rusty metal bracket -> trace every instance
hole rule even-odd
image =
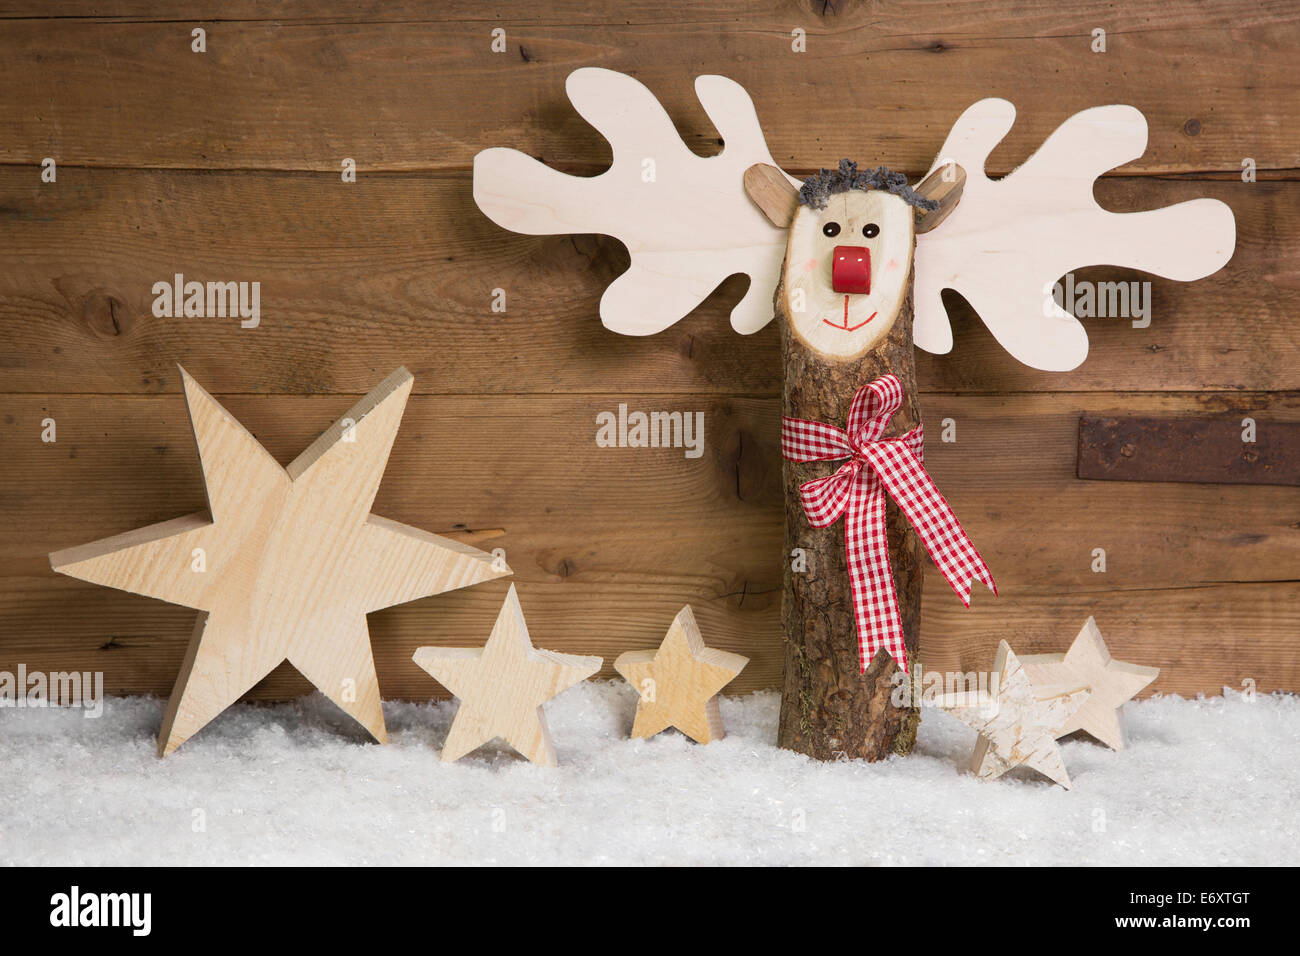
[[[1079,422],[1077,476],[1082,479],[1167,482],[1256,484],[1300,486],[1300,422],[1257,422],[1254,427],[1254,443],[1243,440],[1245,429],[1241,418],[1204,420],[1191,418],[1105,417],[1082,415]]]

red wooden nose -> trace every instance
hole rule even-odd
[[[836,293],[870,294],[871,273],[869,248],[858,246],[836,246],[833,251],[832,274],[832,287]]]

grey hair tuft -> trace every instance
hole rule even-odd
[[[859,173],[857,163],[848,159],[842,159],[837,170],[824,169],[805,180],[799,192],[799,203],[819,210],[825,208],[832,195],[847,192],[854,189],[865,190],[878,189],[897,196],[909,205],[930,211],[938,208],[939,202],[921,197],[908,184],[906,175],[882,167]]]

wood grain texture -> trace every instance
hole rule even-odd
[[[799,196],[797,188],[790,183],[786,175],[773,165],[762,163],[756,163],[746,169],[743,178],[745,192],[773,226],[782,229],[788,228],[799,206]]]
[[[174,366],[179,359],[282,461],[288,460],[392,367],[408,365],[418,377],[375,512],[445,534],[497,528],[526,596],[531,624],[560,650],[616,654],[657,643],[670,616],[691,602],[712,645],[753,659],[727,692],[779,686],[782,546],[778,329],[740,339],[726,321],[746,282],[734,276],[677,327],[641,340],[605,332],[596,314],[601,292],[629,261],[613,239],[512,236],[477,213],[471,196],[470,159],[483,146],[506,142],[568,172],[596,174],[610,161],[609,147],[565,102],[562,80],[574,67],[596,65],[632,73],[657,92],[690,150],[710,156],[720,144],[691,87],[697,73],[727,74],[750,90],[774,159],[801,174],[849,155],[923,175],[958,113],[984,95],[1016,102],[1019,120],[988,162],[990,176],[1010,172],[1069,114],[1102,103],[1131,103],[1151,124],[1147,153],[1096,185],[1102,206],[1129,212],[1206,194],[1229,203],[1238,219],[1238,253],[1219,275],[1190,285],[1152,278],[1152,325],[1139,330],[1123,319],[1086,319],[1091,355],[1077,371],[1056,375],[1020,367],[951,293],[955,344],[950,356],[917,355],[929,467],[997,575],[1003,596],[963,609],[933,574],[926,582],[920,638],[926,667],[985,668],[1004,636],[1023,652],[1053,653],[1090,613],[1103,614],[1112,653],[1163,668],[1151,691],[1212,694],[1251,677],[1262,691],[1300,688],[1300,521],[1293,488],[1078,482],[1074,461],[1079,415],[1236,415],[1300,422],[1300,214],[1297,50],[1300,16],[1291,0],[1142,2],[1003,0],[982,4],[693,3],[686,8],[629,0],[611,25],[606,9],[576,0],[482,3],[204,2],[17,0],[0,9],[0,439],[0,668],[103,669],[108,691],[166,694],[182,661],[194,612],[51,575],[45,552],[206,507]],[[417,646],[478,644],[496,619],[507,585],[496,582],[370,615],[372,645],[383,696],[427,698],[434,686],[410,658]],[[635,407],[706,411],[706,455],[691,468],[676,450],[596,449],[593,414],[624,401]],[[150,286],[178,271],[193,279],[262,281],[263,324],[152,318]],[[302,693],[311,685],[283,666],[250,692],[257,699]],[[1135,272],[1083,269],[1076,279],[1151,279]],[[208,28],[209,53],[189,53],[189,30]],[[58,184],[41,185],[38,162],[58,158]],[[789,54],[793,26],[808,30],[809,53]],[[489,53],[492,27],[507,28],[508,53]],[[1107,54],[1087,51],[1094,26],[1108,30]],[[806,103],[826,87],[848,92],[819,102],[813,124]],[[58,443],[38,441],[44,417],[58,419]],[[1091,548],[1107,548],[1108,572],[1089,571]],[[1239,181],[1245,156],[1258,162],[1260,183]],[[358,161],[358,182],[339,181],[344,156]],[[507,314],[489,310],[495,288],[508,291]],[[939,441],[943,418],[955,419],[957,443]]]
[[[705,159],[686,148],[652,91],[628,74],[591,67],[573,71],[565,80],[565,90],[575,109],[609,140],[614,159],[609,169],[597,177],[569,176],[509,146],[493,146],[475,154],[472,191],[479,210],[502,228],[527,235],[574,235],[599,233],[617,238],[632,256],[629,269],[604,291],[598,306],[603,326],[624,335],[643,336],[663,331],[697,308],[726,277],[742,274],[749,278],[748,290],[732,311],[729,322],[737,332],[749,334],[768,324],[786,235],[755,207],[742,187],[745,171],[754,164],[772,164],[751,100],[744,88],[725,77],[704,75],[695,79],[696,94],[728,141],[725,150]]]
[[[370,513],[409,394],[413,378],[404,367],[392,373],[284,468],[183,369],[187,407],[202,467],[208,509],[50,554],[52,570],[79,579],[200,611],[158,735],[158,756],[167,756],[286,660],[381,743],[388,740],[366,620],[368,612],[508,575],[507,564],[478,549]]]
[[[752,658],[729,692],[779,684],[783,520],[778,400],[707,396],[620,395],[411,397],[373,512],[438,532],[495,527],[506,533],[479,546],[504,548],[538,633],[556,634],[554,649],[614,656],[659,642],[665,621],[690,602],[711,645]],[[932,573],[923,605],[921,640],[925,665],[969,669],[987,665],[1003,636],[1025,653],[1060,651],[1060,638],[1090,614],[1104,615],[1114,656],[1163,668],[1153,691],[1213,694],[1250,676],[1264,689],[1300,686],[1300,582],[1300,520],[1293,488],[1172,484],[1153,497],[1147,484],[1078,481],[1074,473],[1078,417],[1084,409],[1157,415],[1254,411],[1261,417],[1300,422],[1300,395],[1070,395],[927,395],[920,404],[929,435],[926,463],[999,581],[1000,599],[977,593],[968,612]],[[0,505],[0,668],[103,669],[109,690],[167,694],[194,621],[189,610],[62,579],[49,572],[46,552],[206,507],[182,396],[162,396],[0,396]],[[385,696],[428,697],[429,681],[409,660],[417,645],[468,643],[491,628],[506,587],[490,584],[369,615],[379,681]],[[640,408],[699,409],[706,413],[705,454],[690,464],[678,449],[605,449],[595,446],[595,414],[622,400]],[[338,397],[217,396],[281,462],[288,460],[339,415]],[[280,673],[257,691],[258,696],[301,691],[302,681]],[[41,443],[41,421],[51,415],[58,423],[58,442]],[[1107,550],[1107,573],[1089,570],[1095,546]],[[945,417],[954,421],[956,442],[941,441]]]
[[[979,733],[970,762],[971,772],[981,779],[994,779],[1019,766],[1029,767],[1069,790],[1070,779],[1056,741],[1060,730],[1087,699],[1090,692],[1082,683],[1034,686],[1007,642],[1003,639],[999,644],[990,675],[996,678],[996,684],[986,691],[942,695],[940,706]]]
[[[1142,155],[1148,140],[1148,124],[1141,112],[1127,105],[1096,106],[1067,118],[1023,164],[1001,179],[990,179],[984,171],[990,151],[1017,115],[1014,103],[993,97],[975,103],[962,114],[939,152],[943,160],[972,170],[944,229],[922,236],[917,247],[915,341],[918,348],[946,355],[954,341],[941,294],[955,290],[976,309],[985,326],[1016,359],[1033,368],[1056,372],[1078,368],[1088,355],[1088,334],[1074,313],[1074,294],[1063,289],[1057,302],[1049,294],[1062,275],[1093,265],[1111,264],[1191,283],[1217,273],[1235,252],[1236,225],[1231,208],[1220,200],[1198,196],[1173,205],[1125,214],[1102,208],[1094,195],[1095,181],[1106,172]],[[1114,312],[1126,316],[1133,297],[1115,297]],[[1091,314],[1091,308],[1078,308],[1079,315]]]
[[[904,665],[882,646],[863,662],[845,541],[847,514],[825,528],[809,523],[799,489],[804,482],[833,473],[839,464],[783,462],[785,540],[781,623],[785,660],[777,744],[820,760],[849,759],[882,760],[895,753],[908,754],[914,746],[921,710],[894,702],[893,691]],[[902,398],[882,437],[898,438],[919,423],[912,338],[913,307],[911,209],[890,197],[905,227],[906,243],[899,254],[907,269],[899,298],[878,303],[883,335],[867,353],[850,360],[827,357],[803,339],[804,316],[791,317],[788,261],[776,297],[777,322],[781,325],[784,377],[781,415],[845,428],[854,395],[862,386],[890,373],[902,385]],[[884,518],[890,566],[905,650],[909,661],[917,660],[923,553],[921,541],[895,502],[886,494]],[[793,231],[787,257],[803,258],[811,251],[798,243],[798,231]],[[803,549],[811,565],[796,571],[793,562],[794,549]],[[814,324],[820,313],[810,292],[807,305]],[[814,214],[804,209],[796,218],[796,226]]]
[[[691,607],[687,605],[677,615],[660,645],[654,649],[622,652],[614,662],[615,669],[639,695],[630,736],[648,738],[670,728],[676,728],[698,743],[706,744],[725,736],[718,695],[749,662],[745,656],[707,647]]]
[[[1126,749],[1127,737],[1123,716],[1123,706],[1158,677],[1159,668],[1113,659],[1094,618],[1089,617],[1072,643],[1063,653],[1020,655],[1020,661],[1036,692],[1042,687],[1051,695],[1061,686],[1087,686],[1088,697],[1055,732],[1058,738],[1079,731],[1085,732],[1113,749]]]
[[[949,161],[937,166],[919,183],[913,188],[917,194],[927,199],[939,203],[938,207],[932,210],[918,209],[914,210],[916,234],[920,235],[931,231],[947,219],[957,207],[961,199],[967,178],[966,170],[957,163]]]
[[[927,170],[951,121],[978,97],[1013,93],[1025,119],[989,172],[1004,173],[1064,117],[1100,102],[1127,102],[1143,111],[1158,134],[1137,169],[1150,173],[1240,169],[1244,141],[1265,168],[1300,169],[1300,144],[1286,133],[1300,96],[1292,59],[1300,33],[1294,6],[1148,2],[1124,12],[1100,1],[1066,9],[1042,0],[1004,0],[957,10],[929,3],[855,4],[833,11],[814,3],[701,4],[675,12],[645,3],[621,5],[616,18],[570,3],[520,3],[403,5],[390,9],[325,3],[283,7],[283,19],[246,4],[241,15],[210,3],[188,7],[196,23],[161,5],[129,6],[111,16],[12,20],[6,24],[6,54],[1,60],[0,161],[32,163],[53,154],[69,165],[338,170],[342,157],[354,156],[362,169],[466,168],[481,146],[508,142],[530,154],[597,169],[609,158],[606,146],[561,101],[564,77],[575,67],[597,65],[632,73],[662,94],[691,148],[704,153],[717,149],[717,136],[692,98],[691,83],[700,71],[726,74],[752,92],[775,159],[786,168],[811,169],[862,150],[863,130],[870,131],[874,161],[917,172]],[[813,84],[842,94],[817,105],[818,127],[809,129],[806,99]],[[190,52],[190,29],[200,23],[208,29],[208,53]],[[1108,29],[1107,53],[1091,53],[1091,29]],[[508,52],[492,54],[490,30],[507,29]],[[808,53],[791,52],[791,29],[807,30]]]
[[[1241,692],[1249,679],[1261,693],[1300,687],[1295,638],[1300,629],[1300,585],[1290,582],[1143,590],[1108,587],[1085,592],[1044,590],[953,609],[951,591],[932,575],[923,598],[922,663],[927,669],[968,672],[987,667],[1000,639],[1009,635],[1028,653],[1053,653],[1080,616],[1104,606],[1109,619],[1108,644],[1116,656],[1160,666],[1162,674],[1145,693],[1220,694],[1225,687]],[[189,610],[86,586],[51,588],[48,578],[7,579],[0,600],[0,668],[12,672],[24,661],[30,671],[103,671],[106,693],[168,695],[184,655],[195,617]],[[689,599],[715,646],[748,656],[752,661],[727,688],[728,695],[780,687],[782,668],[779,608],[762,593],[737,607],[738,595],[720,597],[690,568],[649,581],[661,594],[648,597],[646,584],[537,580],[527,586],[531,627],[558,636],[547,643],[555,650],[615,655],[647,646],[662,636],[662,620]],[[381,692],[385,699],[425,700],[445,696],[410,659],[418,646],[466,646],[490,630],[507,586],[493,583],[370,615],[369,625]],[[311,684],[284,665],[249,692],[249,699],[276,700],[311,692]],[[611,662],[598,676],[617,678]]]
[[[493,225],[473,204],[469,174],[362,176],[355,185],[303,174],[63,170],[57,186],[41,186],[35,170],[0,167],[0,218],[6,238],[6,267],[0,271],[0,328],[7,330],[0,392],[167,392],[176,386],[175,361],[224,392],[363,393],[390,368],[405,364],[416,376],[416,393],[648,391],[779,395],[779,337],[774,326],[747,337],[731,331],[727,314],[746,289],[744,277],[734,277],[685,320],[653,337],[622,336],[603,329],[597,314],[602,292],[629,264],[621,245],[610,239],[518,236]],[[1079,270],[1077,280],[1151,281],[1151,327],[1137,328],[1123,318],[1084,319],[1091,343],[1089,359],[1073,373],[1046,373],[1027,368],[1008,356],[960,297],[946,296],[956,338],[951,355],[917,354],[919,387],[923,391],[1238,390],[1300,389],[1300,344],[1291,327],[1300,306],[1300,194],[1288,183],[1181,182],[1132,178],[1099,181],[1098,199],[1110,209],[1133,210],[1205,194],[1229,202],[1238,220],[1238,252],[1221,273],[1195,283],[1180,283],[1111,268]],[[260,281],[262,323],[246,330],[234,319],[154,318],[152,286],[177,274],[202,281]],[[496,288],[506,291],[506,314],[490,311]],[[1224,338],[1226,303],[1231,303],[1233,337]]]
[[[503,605],[485,645],[475,648],[419,647],[413,655],[414,662],[451,691],[461,701],[441,752],[441,762],[453,762],[499,737],[530,761],[549,767],[557,766],[557,754],[544,712],[545,703],[563,691],[598,672],[603,662],[600,657],[562,654],[533,647],[515,586],[511,584]]]

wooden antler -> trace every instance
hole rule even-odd
[[[1093,198],[1093,183],[1102,173],[1141,156],[1147,143],[1147,125],[1140,111],[1118,104],[1085,110],[1065,121],[1022,166],[1001,180],[992,181],[983,173],[987,156],[1012,127],[1016,108],[1004,99],[984,99],[969,107],[955,124],[934,165],[936,173],[950,162],[962,165],[969,173],[960,204],[939,230],[917,238],[914,343],[929,352],[950,352],[953,336],[939,292],[948,287],[963,294],[999,342],[1016,359],[1038,369],[1061,371],[1075,368],[1087,357],[1088,337],[1080,322],[1051,301],[1051,287],[1069,270],[1091,265],[1125,266],[1186,282],[1213,274],[1231,258],[1236,238],[1232,211],[1219,200],[1201,198],[1150,211],[1119,214],[1102,209]]]
[[[1092,197],[1093,182],[1105,171],[1141,156],[1146,144],[1146,120],[1131,106],[1106,106],[1083,111],[1064,122],[1023,166],[998,182],[984,176],[984,161],[1014,123],[1015,107],[1003,99],[985,99],[969,107],[954,126],[931,171],[937,198],[961,197],[960,206],[944,201],[938,211],[917,217],[915,345],[942,354],[952,349],[952,332],[939,294],[946,287],[962,292],[1006,351],[1023,363],[1045,370],[1072,370],[1087,356],[1087,336],[1079,321],[1051,301],[1050,289],[1064,273],[1087,265],[1117,264],[1188,282],[1215,272],[1230,258],[1236,238],[1232,212],[1218,200],[1199,199],[1140,213],[1118,214],[1102,209]],[[599,307],[603,324],[622,334],[645,335],[663,330],[689,313],[730,274],[749,274],[750,288],[731,313],[732,328],[748,335],[770,322],[786,237],[775,222],[792,217],[792,207],[767,216],[745,196],[745,171],[757,166],[775,197],[779,180],[798,183],[773,165],[750,97],[737,83],[720,76],[698,76],[696,93],[727,145],[718,156],[699,158],[683,145],[664,109],[646,87],[628,75],[590,67],[571,73],[565,86],[576,109],[611,142],[612,168],[592,178],[560,174],[515,149],[487,148],[475,158],[474,195],[479,207],[500,226],[526,234],[600,233],[618,238],[628,247],[633,264],[606,290]],[[959,166],[969,171],[970,181],[942,178],[942,170]]]
[[[745,170],[755,163],[773,164],[748,93],[732,80],[719,76],[698,76],[695,85],[697,96],[726,144],[720,154],[705,158],[695,155],[681,141],[662,106],[644,85],[626,74],[588,67],[571,73],[565,86],[575,109],[609,140],[614,157],[610,170],[592,178],[564,175],[514,149],[494,148],[478,153],[474,163],[474,199],[485,214],[502,227],[525,234],[599,233],[621,239],[631,254],[631,267],[607,288],[599,308],[606,327],[629,336],[659,333],[689,313],[729,275],[746,272],[751,278],[749,290],[731,313],[732,328],[744,334],[755,332],[772,320],[772,299],[786,243],[785,232],[771,224],[746,196],[742,181]]]

